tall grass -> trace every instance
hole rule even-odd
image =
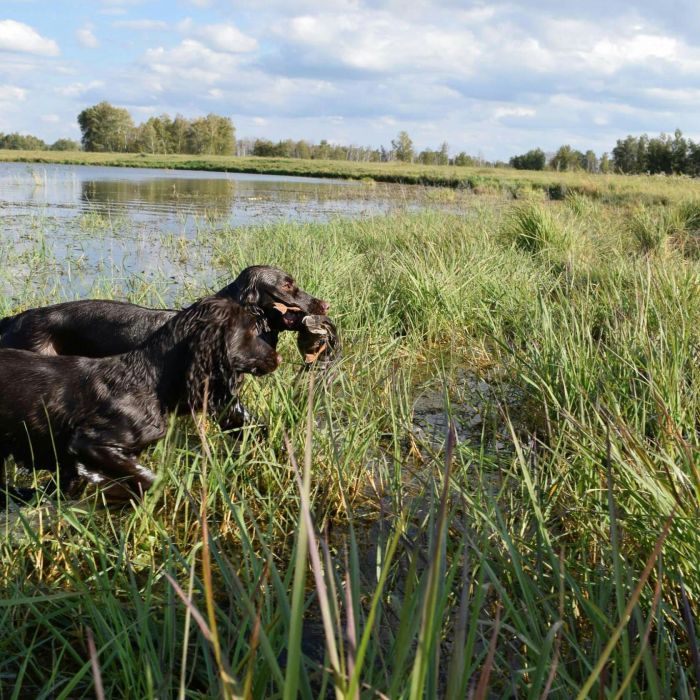
[[[272,262],[292,272],[307,289],[330,301],[344,340],[344,358],[329,376],[299,376],[291,338],[280,345],[287,362],[267,380],[247,382],[245,400],[270,425],[267,442],[246,434],[238,444],[215,428],[180,419],[146,458],[161,478],[142,504],[119,511],[102,508],[99,493],[49,507],[7,511],[0,549],[0,697],[52,698],[103,697],[550,697],[693,698],[699,685],[695,612],[700,588],[697,528],[700,487],[696,417],[700,409],[698,264],[691,257],[640,257],[627,224],[628,212],[600,204],[594,220],[562,204],[514,204],[510,210],[489,202],[460,216],[435,213],[234,230],[212,228],[187,244],[209,258],[218,278],[188,290],[194,295],[215,287],[249,263]],[[15,293],[3,301],[5,311],[39,300],[56,301],[61,288],[34,287],[29,273],[38,263],[2,279]],[[419,385],[438,385],[444,431],[432,436],[417,428],[414,412]],[[464,377],[465,367],[488,383],[493,406],[487,407]],[[535,248],[503,235],[518,220],[523,239],[536,232]],[[134,286],[131,298],[157,300],[162,288]],[[576,255],[557,265],[544,250],[565,254],[575,239]],[[476,427],[464,420],[467,404],[484,414]],[[17,263],[12,249],[0,249],[5,269]]]
[[[571,250],[573,241],[571,233],[562,222],[557,220],[553,214],[551,209],[541,204],[530,203],[512,208],[507,218],[505,230],[506,235],[518,249],[535,255],[543,254],[550,256],[566,256]]]

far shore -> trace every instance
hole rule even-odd
[[[437,166],[400,162],[364,162],[255,157],[219,156],[197,156],[182,154],[111,153],[76,151],[38,151],[0,150],[0,162],[22,162],[32,164],[56,164],[228,172],[358,180],[372,182],[468,189],[477,194],[506,194],[517,200],[538,193],[546,198],[561,199],[569,195],[582,195],[603,201],[618,202],[643,200],[660,204],[679,199],[700,196],[700,181],[683,176],[593,174],[581,172],[528,171],[509,168]]]

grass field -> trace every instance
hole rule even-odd
[[[506,168],[491,168],[428,166],[400,162],[374,163],[254,157],[165,155],[114,153],[0,150],[0,162],[53,163],[129,167],[179,169],[320,177],[325,178],[362,179],[386,182],[469,189],[478,194],[505,193],[517,199],[528,198],[533,191],[543,193],[552,199],[559,200],[571,193],[614,204],[644,202],[651,204],[665,204],[700,195],[700,183],[688,177],[599,175],[576,172],[557,173],[549,171],[522,171]]]
[[[177,254],[199,256],[225,280],[250,263],[272,262],[293,273],[305,288],[330,302],[344,342],[344,359],[328,376],[298,376],[293,338],[284,338],[285,364],[271,378],[247,381],[244,399],[271,427],[265,443],[247,435],[238,446],[214,427],[181,419],[145,458],[161,477],[142,505],[118,511],[101,508],[98,494],[58,506],[7,511],[0,548],[0,697],[65,698],[103,696],[108,698],[325,697],[694,698],[700,681],[697,605],[700,589],[698,418],[700,407],[700,204],[689,181],[609,178],[627,197],[614,203],[572,190],[560,201],[546,202],[537,187],[505,205],[481,198],[463,216],[431,211],[351,221],[232,230],[210,226],[194,239],[177,241]],[[64,284],[44,273],[51,247],[39,225],[29,251],[0,246],[0,282],[13,292],[0,302],[2,313],[70,296]],[[157,305],[167,281],[114,283],[115,276],[96,285],[96,293]],[[181,300],[209,291],[203,287],[184,291]]]

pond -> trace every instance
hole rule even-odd
[[[417,206],[424,200],[424,188],[370,183],[356,181],[255,174],[42,164],[0,163],[0,209],[4,223],[38,215],[68,219],[85,214],[121,215],[140,220],[156,220],[161,229],[194,230],[197,217],[204,217],[233,226],[268,223],[281,220],[324,221],[335,216],[355,216],[384,213],[398,207]]]
[[[114,283],[124,280],[179,277],[195,272],[189,264],[163,252],[163,240],[206,238],[206,231],[280,222],[322,222],[338,217],[362,217],[382,214],[401,209],[417,209],[436,202],[435,189],[352,181],[268,175],[45,164],[0,163],[0,218],[2,225],[0,259],[6,275],[13,273],[26,277],[33,291],[43,281],[43,293],[66,298],[100,292],[100,284],[114,290]],[[469,195],[451,193],[439,206],[459,209]],[[0,279],[0,293],[18,294],[16,280]],[[207,265],[196,272],[205,279],[212,274]]]

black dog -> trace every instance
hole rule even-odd
[[[0,320],[0,347],[28,350],[46,355],[78,355],[86,357],[104,357],[127,352],[139,346],[155,331],[178,313],[174,310],[152,309],[128,303],[105,300],[80,300],[32,309]],[[219,291],[215,296],[233,299],[255,317],[259,334],[272,348],[276,348],[279,332],[287,330],[298,331],[303,329],[302,317],[309,314],[325,314],[329,307],[327,302],[313,297],[301,289],[290,275],[274,267],[258,265],[245,268],[233,282]],[[240,379],[228,399],[235,401],[222,428],[238,428],[249,422],[250,418],[237,397],[240,384]]]
[[[18,314],[0,319],[0,347],[23,349],[47,355],[78,355],[88,357],[104,357],[130,351],[141,344],[147,337],[176,314],[176,310],[147,308],[129,303],[107,300],[80,300],[31,309]],[[298,287],[292,277],[279,269],[268,266],[252,266],[243,270],[236,279],[217,293],[216,297],[231,298],[256,317],[260,333],[266,333],[265,341],[276,347],[278,332],[286,330],[301,330],[301,317],[310,314],[324,315],[330,306],[327,302],[313,297]],[[303,314],[280,311],[282,305]]]
[[[258,334],[255,319],[232,299],[209,297],[176,314],[135,351],[107,358],[91,358],[71,356],[40,356],[24,350],[0,349],[0,466],[11,454],[20,465],[41,469],[59,469],[61,490],[73,494],[83,478],[106,485],[110,499],[118,499],[147,490],[155,479],[153,472],[137,463],[138,453],[165,434],[168,415],[180,407],[201,408],[205,403],[216,411],[228,396],[240,373],[263,374],[276,370],[282,358]]]

